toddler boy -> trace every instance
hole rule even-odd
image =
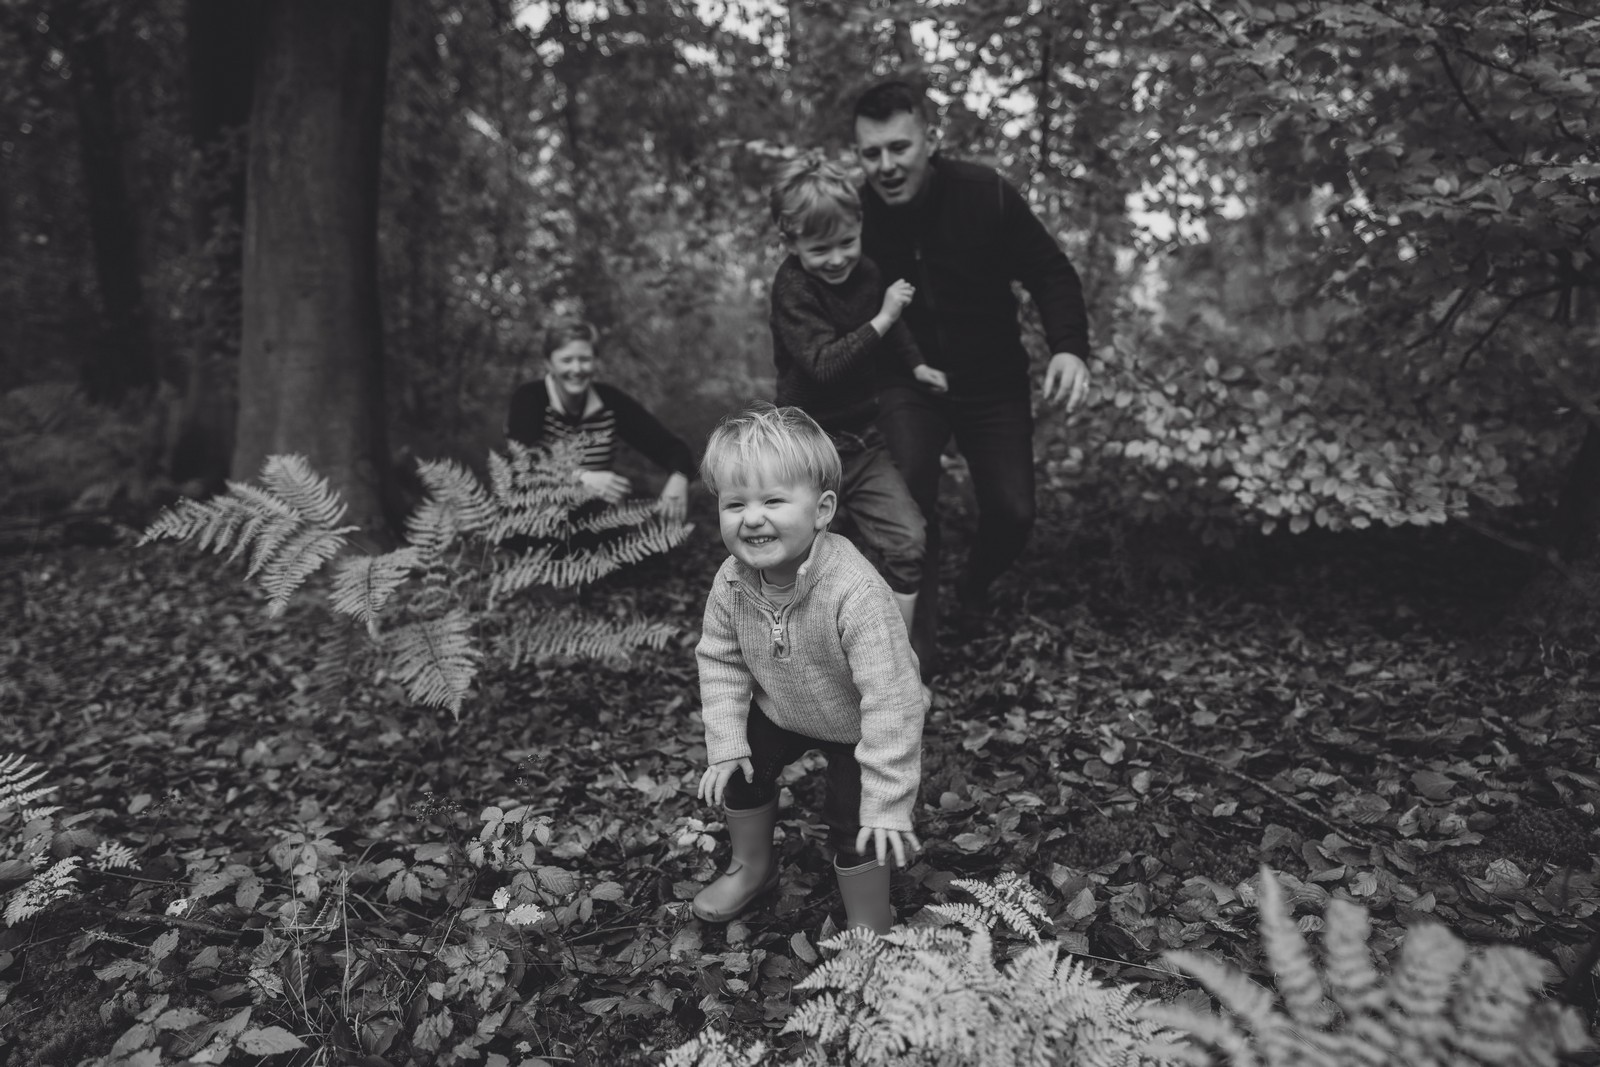
[[[733,849],[729,869],[694,898],[693,911],[705,921],[728,922],[779,881],[772,837],[777,815],[777,780],[784,767],[812,749],[822,749],[828,760],[825,821],[848,924],[886,933],[890,925],[888,852],[901,867],[920,847],[911,823],[920,777],[921,735],[927,703],[908,635],[886,583],[849,540],[826,531],[837,505],[841,461],[826,432],[800,409],[760,404],[723,420],[710,436],[701,468],[707,487],[717,496],[720,534],[731,555],[720,568],[707,599],[702,635],[697,648],[708,762],[698,793],[706,802],[723,806]]]

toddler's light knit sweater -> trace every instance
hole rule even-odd
[[[709,762],[718,763],[750,756],[745,729],[752,698],[776,726],[821,740],[854,744],[862,775],[861,826],[909,831],[920,777],[921,734],[927,706],[917,662],[889,587],[859,551],[841,535],[820,533],[796,579],[794,601],[778,608],[761,596],[758,573],[731,556],[719,570],[708,599],[697,654]]]

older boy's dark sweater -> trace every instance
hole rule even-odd
[[[801,407],[829,432],[857,433],[869,427],[876,413],[876,394],[885,376],[884,357],[897,361],[903,374],[924,362],[908,329],[898,320],[881,339],[870,322],[882,307],[885,286],[875,263],[863,256],[847,280],[836,286],[808,274],[793,254],[781,264],[773,281],[771,319],[775,363],[778,377],[776,403]]]

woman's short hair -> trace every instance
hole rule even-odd
[[[780,233],[785,239],[826,238],[843,226],[859,223],[862,217],[862,206],[856,186],[845,169],[835,162],[813,155],[806,155],[784,163],[776,175],[769,196],[771,215]]]
[[[741,411],[724,417],[710,434],[701,465],[701,478],[713,493],[743,475],[768,473],[786,482],[809,485],[820,491],[838,491],[841,475],[841,461],[832,440],[808,414],[796,407],[778,407],[766,402],[757,402]]]
[[[551,319],[545,326],[542,350],[543,357],[547,360],[559,349],[572,342],[585,342],[593,346],[598,342],[598,331],[590,322],[574,315],[561,315]]]

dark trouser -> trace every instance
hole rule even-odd
[[[853,526],[857,535],[876,557],[874,561],[892,590],[898,593],[916,593],[922,585],[926,547],[926,523],[920,506],[914,501],[877,428],[870,427],[860,434],[841,433],[830,435],[840,455],[842,468],[836,528]]]
[[[977,538],[969,554],[963,585],[978,594],[1018,558],[1026,544],[1034,521],[1033,421],[1028,395],[975,398],[933,394],[913,386],[892,385],[880,394],[879,425],[889,451],[927,522],[923,580],[912,637],[925,673],[930,671],[936,649],[937,606],[940,542],[937,504],[942,452],[952,437],[968,465],[979,512]]]
[[[747,723],[747,741],[751,750],[750,760],[754,770],[754,782],[747,782],[741,769],[735,771],[725,787],[724,802],[728,808],[737,810],[762,806],[777,796],[777,780],[785,767],[813,749],[823,750],[827,758],[827,778],[823,819],[828,828],[828,844],[841,863],[850,864],[859,856],[855,844],[858,833],[861,796],[861,771],[854,754],[855,744],[825,741],[792,732],[774,724],[752,700]]]

